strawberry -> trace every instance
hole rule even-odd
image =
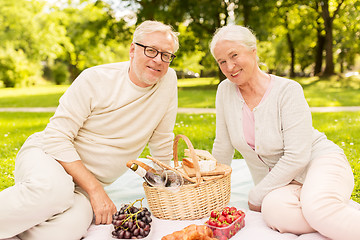
[[[229,207],[225,207],[222,212],[222,215],[227,216],[230,212],[230,208]]]
[[[217,218],[219,217],[220,213],[219,211],[211,211],[210,216],[212,218],[218,219]]]
[[[231,207],[229,211],[231,215],[232,214],[233,214],[237,212],[237,208],[235,207]]]
[[[216,227],[218,225],[215,219],[210,218],[207,222],[208,225]]]
[[[229,226],[229,224],[225,222],[223,222],[220,227],[223,228],[225,228]]]
[[[236,212],[232,215],[234,218],[234,220],[236,220],[242,216]]]
[[[236,212],[241,216],[245,215],[245,213],[243,211],[239,210]]]
[[[233,223],[234,219],[235,218],[231,215],[227,215],[225,220],[227,220],[225,221],[229,224]]]
[[[221,215],[218,217],[218,221],[222,223],[226,221],[226,216],[222,215]]]
[[[213,236],[217,238],[223,235],[222,234],[222,233],[220,229],[214,229],[213,232]]]

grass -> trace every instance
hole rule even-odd
[[[14,162],[16,154],[27,137],[34,132],[41,131],[45,127],[53,113],[28,113],[0,112],[0,191],[14,184],[13,172],[14,168]],[[353,193],[352,199],[356,201],[360,202],[360,155],[359,147],[360,143],[360,112],[347,112],[345,113],[338,112],[334,113],[313,113],[313,126],[326,134],[328,138],[343,148],[353,169],[355,180],[355,189]],[[215,135],[215,114],[178,114],[174,132],[176,134],[185,134],[191,141],[195,148],[207,150],[211,152],[213,142]],[[179,158],[181,159],[184,147],[186,147],[184,141],[179,141]],[[147,147],[141,156],[144,157],[149,154]],[[236,152],[235,158],[241,158],[240,154]]]
[[[302,78],[296,79],[303,87],[305,96],[308,102],[311,107],[319,107],[326,106],[330,107],[335,106],[356,106],[360,105],[360,76],[355,76],[347,78],[330,77],[332,78],[322,79],[317,77],[307,78]]]
[[[35,132],[43,130],[53,113],[31,113],[9,112],[0,112],[0,191],[14,184],[13,170],[16,154],[28,136]],[[360,138],[360,112],[338,112],[336,113],[313,113],[314,127],[326,134],[328,138],[343,148],[348,158],[353,170],[355,178],[355,188],[352,198],[360,203],[360,154],[359,150]],[[300,82],[304,88],[304,92],[310,106],[353,106],[360,105],[360,78],[333,78],[329,79],[309,78],[300,78],[295,80]],[[0,107],[57,107],[59,98],[69,86],[47,86],[24,88],[8,89],[0,88]],[[184,134],[189,137],[195,147],[211,151],[215,133],[215,114],[178,114],[174,132],[178,134]],[[179,107],[195,107],[214,108],[217,81],[213,78],[202,78],[200,79],[179,79],[178,83],[179,89]],[[181,140],[179,146],[180,160],[185,144]],[[149,154],[147,147],[141,156],[144,157]],[[236,152],[235,158],[241,158],[240,154]]]
[[[297,78],[296,81],[300,82],[304,88],[305,96],[311,107],[330,106],[355,106],[360,105],[360,77],[342,78],[337,78],[321,79],[317,77],[311,78]],[[60,97],[69,85],[62,85],[60,86],[46,86],[10,89],[0,88],[0,107],[56,107]],[[184,108],[190,107],[201,108],[215,108],[215,98],[218,81],[214,78],[192,78],[190,79],[179,79],[178,82],[179,92],[178,90],[179,107]]]
[[[57,107],[59,99],[68,87],[68,85],[50,85],[48,86],[31,87],[21,88],[0,88],[0,107]]]
[[[35,132],[43,130],[48,122],[53,113],[16,113],[1,112],[0,115],[0,190],[1,190],[9,186],[13,185],[14,181],[13,173],[14,167],[15,158],[18,151],[28,136]]]

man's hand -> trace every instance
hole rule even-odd
[[[253,211],[261,212],[261,206],[257,206],[252,204],[249,202],[248,203],[249,209]]]
[[[72,176],[75,183],[85,190],[89,196],[91,205],[95,215],[95,224],[111,224],[112,220],[112,216],[116,213],[116,208],[113,202],[108,196],[100,183],[90,171],[84,165],[81,160],[71,162],[66,162],[58,161],[64,168],[68,174]]]
[[[95,192],[93,192],[90,196],[90,200],[95,216],[95,223],[96,225],[101,224],[111,224],[112,222],[112,216],[117,212],[116,207],[112,201],[108,196],[102,187],[100,188]]]

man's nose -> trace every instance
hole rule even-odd
[[[161,53],[157,53],[159,54],[157,56],[152,59],[157,62],[162,62]]]

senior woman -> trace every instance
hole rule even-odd
[[[227,79],[221,82],[217,90],[216,103],[216,136],[213,147],[213,155],[220,163],[231,164],[235,149],[242,154],[250,170],[255,186],[249,193],[248,204],[250,210],[261,211],[264,219],[270,227],[281,232],[288,232],[296,234],[310,233],[316,231],[332,239],[345,240],[360,239],[360,212],[348,205],[354,185],[352,170],[342,149],[326,138],[326,136],[313,128],[311,113],[300,84],[292,80],[265,73],[259,68],[255,36],[249,29],[241,26],[233,25],[219,28],[213,37],[210,46],[211,52]]]

